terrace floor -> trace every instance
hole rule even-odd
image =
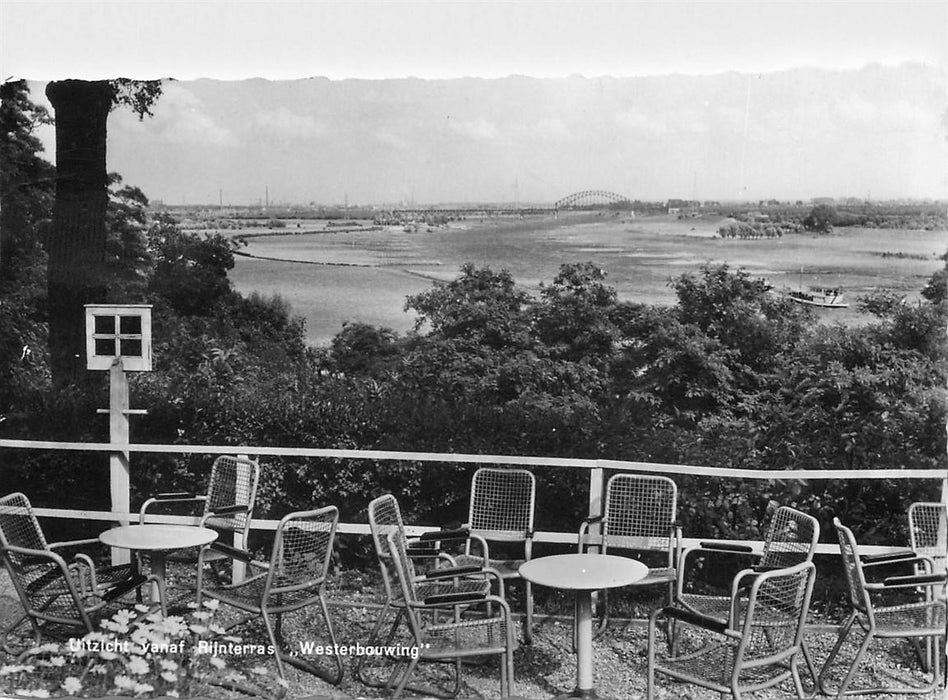
[[[551,615],[538,618],[532,645],[520,645],[515,654],[515,697],[540,700],[574,688],[576,661],[571,649],[571,619],[565,615]],[[646,627],[642,620],[621,620],[594,642],[596,679],[599,692],[606,697],[626,699],[645,697],[647,648]],[[335,578],[330,595],[330,611],[339,645],[365,642],[378,614],[379,589],[373,577],[346,572],[346,576]],[[305,672],[288,666],[286,699],[344,699],[385,697],[383,691],[361,684],[354,675],[355,658],[344,659],[345,677],[340,687],[333,686]],[[903,643],[880,643],[871,648],[861,677],[864,681],[870,674],[883,683],[888,673],[909,674],[919,682],[924,681],[911,647]],[[465,666],[461,698],[499,698],[499,672],[495,661]],[[284,621],[284,635],[290,645],[309,640],[325,643],[324,629],[317,615],[295,612]],[[656,700],[718,700],[719,694],[660,679]],[[250,665],[267,668],[267,674],[254,678],[274,695],[282,690],[276,683],[276,666],[271,657],[260,656],[250,659],[234,659],[233,667],[244,672]],[[5,571],[0,571],[0,624],[5,625],[17,617],[21,609]],[[807,638],[818,665],[826,658],[836,636],[832,626],[824,623],[808,633]],[[445,692],[448,668],[440,665],[422,665],[417,675],[418,683]],[[262,624],[253,621],[235,631],[246,640],[259,642],[267,638]],[[789,683],[752,696],[765,699],[796,697]],[[866,695],[870,698],[942,698],[945,692],[922,695]],[[844,650],[851,660],[856,645],[848,642]],[[0,651],[0,667],[14,660]],[[0,697],[11,692],[0,677]],[[429,697],[425,693],[406,693],[406,697]],[[565,601],[549,599],[560,609]],[[227,691],[219,690],[213,694],[228,697]]]

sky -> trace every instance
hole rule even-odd
[[[640,198],[792,198],[812,196],[940,197],[948,190],[944,95],[948,56],[948,2],[717,2],[573,2],[193,2],[0,0],[0,75],[42,81],[64,78],[173,78],[152,119],[141,123],[119,112],[110,117],[110,166],[153,198],[200,203],[252,203],[272,192],[272,201],[352,202],[505,200],[548,201],[578,189],[601,188]],[[463,95],[438,110],[436,96],[421,94],[426,108],[400,120],[373,113],[373,92],[354,94],[351,79],[390,81],[401,90],[407,77],[428,79],[487,78],[501,91],[511,75],[551,79],[534,105],[507,98],[494,112],[469,105]],[[795,89],[778,86],[780,72],[802,68],[864,72],[866,66],[896,67],[910,62],[934,68],[935,80],[903,89],[889,82],[852,91],[820,76]],[[316,76],[333,81],[317,106],[285,91],[267,105],[265,87],[229,99],[258,105],[231,109],[186,81],[198,78],[291,80]],[[641,80],[656,76],[706,76],[675,101],[660,94],[639,101],[641,83],[629,83],[625,93],[604,97],[588,91],[603,76]],[[740,89],[718,90],[724,73],[741,73]],[[264,150],[255,123],[280,137]],[[398,96],[380,101],[389,114],[397,112]],[[580,88],[563,79],[584,75]]]

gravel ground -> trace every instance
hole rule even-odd
[[[515,653],[514,696],[538,700],[571,690],[575,684],[575,657],[571,650],[571,622],[569,617],[552,617],[539,618],[535,628],[533,645],[519,645]],[[619,621],[594,643],[596,685],[601,696],[619,699],[645,698],[647,650],[646,626],[640,621]],[[373,577],[349,573],[343,580],[337,578],[332,590],[330,611],[339,645],[365,642],[378,614],[379,590]],[[354,675],[355,659],[345,658],[345,677],[340,687],[332,686],[314,676],[290,667],[287,672],[286,698],[384,698],[383,691],[361,684]],[[909,674],[916,681],[923,681],[914,653],[908,644],[900,642],[876,642],[872,647],[859,678],[861,682],[873,675],[884,684],[886,673]],[[498,666],[494,660],[465,666],[461,698],[497,698],[500,694]],[[325,642],[325,629],[317,615],[305,612],[289,615],[284,622],[284,635],[291,648],[299,641]],[[661,678],[656,695],[658,700],[718,700],[719,694]],[[807,639],[818,666],[822,665],[836,637],[832,628],[825,627],[808,633]],[[416,675],[419,684],[445,692],[450,668],[436,664],[423,664]],[[18,604],[8,583],[0,578],[0,623],[7,624],[17,612]],[[226,659],[230,665],[239,669],[262,663],[269,668],[271,680],[276,678],[275,663],[268,657]],[[236,630],[245,640],[260,642],[267,638],[260,621],[254,621]],[[763,700],[795,697],[790,682],[773,689],[752,695]],[[867,695],[866,698],[943,698],[943,692],[924,695]],[[852,658],[856,645],[847,642],[844,653],[847,660]],[[11,662],[13,658],[0,652],[0,665]],[[281,689],[272,681],[266,684],[274,694]],[[408,697],[427,697],[428,693],[416,693]]]

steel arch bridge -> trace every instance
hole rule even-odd
[[[601,190],[586,190],[571,194],[556,201],[554,204],[554,209],[578,208],[590,207],[600,205],[631,204],[631,200],[627,197],[612,192]]]

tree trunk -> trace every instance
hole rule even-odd
[[[50,359],[53,382],[58,386],[82,381],[85,375],[84,304],[105,302],[106,285],[105,264],[106,237],[105,220],[108,201],[106,157],[107,118],[112,104],[113,89],[108,81],[65,80],[48,83],[46,93],[55,111],[56,149],[56,189],[52,231],[47,242],[48,262],[48,302]]]

